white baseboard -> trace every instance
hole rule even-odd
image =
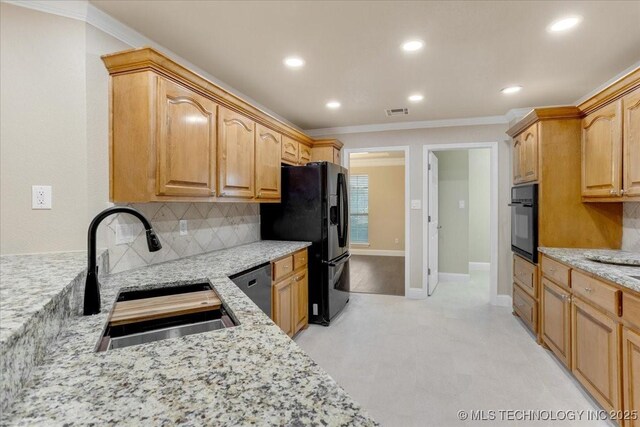
[[[409,288],[406,292],[406,298],[413,299],[423,299],[427,298],[427,294],[425,290],[421,288]]]
[[[439,281],[442,282],[467,282],[471,279],[469,274],[454,273],[446,273],[440,272],[438,273]]]
[[[469,262],[469,270],[472,271],[490,271],[490,268],[491,264],[487,262]]]
[[[495,302],[494,300],[493,305],[504,307],[512,307],[513,303],[512,301],[512,297],[509,295],[502,295],[500,294],[495,297]]]
[[[405,251],[399,250],[376,250],[357,248],[351,247],[349,252],[353,255],[358,255],[381,256],[386,256],[405,257]]]

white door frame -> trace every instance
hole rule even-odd
[[[429,193],[428,178],[428,153],[434,151],[441,151],[475,149],[486,148],[490,148],[490,258],[491,262],[490,269],[490,301],[492,305],[499,305],[497,289],[498,289],[498,191],[499,187],[498,176],[498,142],[483,142],[481,143],[463,143],[441,144],[431,144],[423,146],[423,161],[422,165],[423,175],[422,179],[423,189],[423,201],[426,206],[423,210],[422,215],[423,237],[423,260],[422,285],[424,293],[427,294],[428,262],[428,244],[429,240],[428,217],[426,213],[428,210]]]
[[[350,153],[379,152],[400,151],[404,152],[404,162],[405,174],[404,178],[405,184],[404,192],[405,204],[404,208],[405,212],[405,242],[404,247],[405,269],[405,297],[409,297],[411,293],[410,282],[410,194],[410,174],[409,151],[409,146],[390,146],[386,147],[356,148],[344,149],[344,153],[342,162],[344,167],[349,169],[350,163]]]

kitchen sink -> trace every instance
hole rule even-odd
[[[101,352],[173,338],[225,329],[236,326],[238,322],[230,315],[226,306],[221,301],[209,283],[191,284],[121,292],[118,296],[110,315],[105,331],[98,344],[97,351]]]

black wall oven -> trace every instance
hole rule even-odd
[[[532,262],[537,263],[538,229],[538,184],[516,186],[511,188],[511,225],[511,244],[512,250]]]

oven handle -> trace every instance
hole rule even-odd
[[[533,204],[527,203],[511,203],[507,205],[511,207],[517,206],[528,207],[533,207]]]

